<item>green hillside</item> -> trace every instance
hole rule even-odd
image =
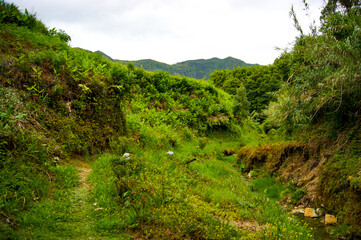
[[[257,66],[257,64],[248,64],[241,60],[235,58],[229,57],[222,59],[217,58],[205,59],[191,60],[177,63],[171,65],[153,60],[149,59],[140,60],[134,61],[118,60],[114,60],[110,57],[104,53],[100,51],[95,51],[111,61],[120,62],[125,65],[131,61],[136,67],[144,69],[150,71],[167,71],[172,75],[176,75],[185,76],[190,78],[201,79],[209,79],[211,72],[212,74],[215,70],[232,69],[235,67],[246,67]]]
[[[357,1],[328,1],[322,12],[321,28],[308,35],[304,34],[293,12],[294,24],[300,31],[292,50],[285,52],[269,66],[239,67],[214,70],[207,81],[177,75],[163,70],[149,71],[132,63],[123,64],[101,54],[69,46],[71,37],[61,30],[51,29],[26,10],[22,13],[16,5],[0,0],[0,239],[303,239],[360,239],[361,197],[361,99],[361,50],[361,8]],[[204,62],[196,60],[184,63],[189,69]],[[316,216],[308,217],[303,212],[313,211]],[[218,59],[213,59],[213,65],[221,66]],[[234,63],[232,57],[224,60]]]

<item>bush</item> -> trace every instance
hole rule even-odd
[[[36,19],[36,14],[30,14],[26,8],[24,13],[21,13],[17,6],[16,5],[12,3],[8,3],[3,0],[1,0],[0,3],[0,23],[7,24],[15,24],[19,26],[23,26],[35,31],[39,32],[43,34],[49,35],[50,32],[42,22]],[[64,32],[62,34],[66,35]]]
[[[292,67],[298,67],[292,71],[288,84],[285,84],[279,93],[277,101],[269,106],[267,113],[272,125],[283,127],[289,132],[309,124],[311,126],[326,122],[334,131],[341,128],[355,126],[360,119],[358,114],[361,103],[359,96],[361,95],[361,84],[359,76],[361,73],[360,66],[361,53],[360,49],[361,43],[361,37],[360,32],[361,22],[359,17],[360,13],[360,6],[350,9],[349,12],[336,11],[337,7],[335,5],[335,11],[323,16],[323,20],[321,26],[321,31],[317,34],[316,29],[312,35],[302,35],[298,37],[292,51],[285,54]],[[331,1],[336,4],[338,1]]]
[[[132,152],[133,148],[134,148],[135,144],[137,144],[134,140],[134,139],[123,136],[121,136],[117,138],[110,141],[109,146],[110,144],[110,148],[113,153],[118,155],[120,156],[127,152]]]
[[[8,108],[6,112],[0,107],[0,174],[0,211],[12,221],[18,217],[18,214],[32,206],[35,201],[38,201],[50,193],[50,186],[49,182],[51,181],[48,168],[49,164],[49,158],[46,146],[39,136],[29,131],[19,130],[16,125],[23,121],[26,115],[18,113],[22,110],[20,104],[18,109],[14,110],[10,103],[18,101],[16,94],[6,89],[1,89],[1,91],[6,92],[10,97],[3,106]],[[0,99],[3,103],[5,95],[0,94]],[[12,114],[17,113],[17,115]]]

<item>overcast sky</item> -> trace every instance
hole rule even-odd
[[[93,51],[100,50],[115,59],[128,60],[152,59],[170,64],[193,59],[206,59],[214,57],[223,58],[230,56],[240,59],[248,63],[270,64],[281,54],[274,47],[288,48],[298,34],[288,14],[293,3],[302,24],[306,30],[313,19],[318,20],[324,0],[308,0],[311,11],[311,17],[306,17],[301,0],[11,0],[5,0],[14,3],[22,9],[26,8],[37,15],[48,27],[62,29],[72,37],[71,46],[84,48]]]

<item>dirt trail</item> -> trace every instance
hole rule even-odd
[[[82,187],[86,188],[87,189],[91,188],[90,187],[90,186],[86,181],[87,176],[88,176],[91,171],[91,168],[82,167],[78,167],[78,170],[80,170],[80,174],[79,172],[80,178],[80,182],[82,183]]]
[[[71,228],[75,238],[87,240],[92,239],[98,239],[97,235],[94,231],[92,226],[94,221],[91,221],[89,214],[91,210],[92,206],[88,201],[89,193],[91,186],[87,181],[87,175],[91,172],[91,168],[86,166],[81,167],[76,167],[79,171],[80,180],[81,184],[73,188],[70,193],[71,193],[70,198],[70,202],[68,210],[73,216],[73,221],[68,222],[69,227]]]

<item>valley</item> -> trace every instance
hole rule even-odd
[[[323,12],[322,27],[312,35],[300,34],[291,50],[283,52],[272,64],[266,66],[254,65],[220,68],[207,65],[208,73],[195,71],[201,75],[187,77],[184,73],[161,70],[147,70],[134,62],[117,62],[100,53],[70,47],[71,36],[61,30],[50,29],[33,14],[21,11],[13,4],[1,0],[0,5],[0,239],[360,239],[361,196],[360,65],[360,5],[342,5],[343,1],[329,1]]]

